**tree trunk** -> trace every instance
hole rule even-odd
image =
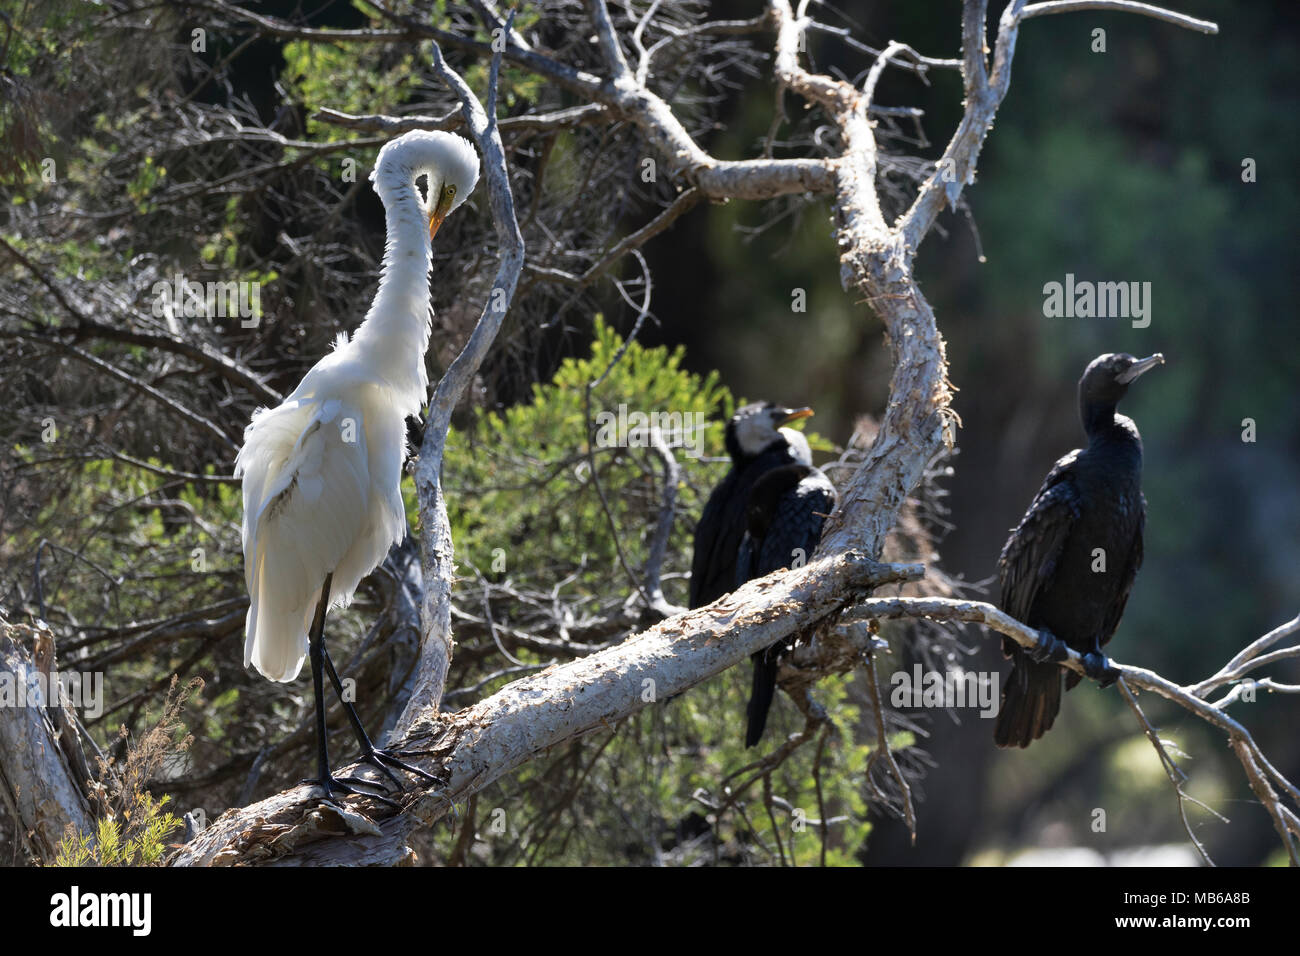
[[[94,819],[85,793],[90,774],[74,727],[72,711],[59,699],[56,675],[53,693],[47,693],[54,669],[54,639],[47,630],[0,622],[0,792],[22,839],[33,856],[44,864],[52,863],[66,828],[71,825],[84,834],[94,832]]]

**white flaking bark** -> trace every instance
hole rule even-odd
[[[0,619],[0,673],[12,689],[23,688],[24,698],[0,705],[0,792],[18,834],[37,860],[52,862],[66,827],[73,825],[81,834],[94,833],[93,819],[84,789],[90,779],[74,728],[71,711],[61,701],[27,696],[37,688],[48,688],[55,666],[51,633],[20,625],[11,625]]]

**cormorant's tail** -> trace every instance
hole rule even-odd
[[[1013,665],[1004,690],[995,728],[994,739],[998,748],[1027,747],[1050,729],[1060,708],[1062,692],[1061,685],[1061,670],[1055,663],[1034,663],[1021,650],[1017,649],[1012,652]]]
[[[761,651],[752,655],[753,665],[753,675],[751,695],[747,708],[746,748],[750,748],[757,744],[762,737],[770,708],[775,697],[779,658],[773,649],[771,653],[767,650]]]

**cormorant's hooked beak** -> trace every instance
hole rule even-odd
[[[800,407],[802,408],[786,410],[786,413],[779,423],[782,426],[796,420],[812,417],[815,413],[811,407]]]
[[[436,205],[430,214],[429,231],[430,241],[434,238],[450,210],[452,198],[444,189],[440,195]]]
[[[1164,357],[1162,353],[1156,353],[1146,358],[1139,360],[1117,376],[1117,381],[1121,384],[1126,385],[1130,384],[1140,376],[1155,367],[1164,364]]]

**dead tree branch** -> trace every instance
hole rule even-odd
[[[1203,700],[1199,691],[1204,685],[1180,686],[1149,670],[1111,661],[1120,673],[1126,695],[1133,688],[1152,692],[1178,705],[1226,734],[1254,792],[1271,817],[1293,865],[1300,865],[1300,790],[1269,762],[1248,730],[1217,707]],[[1039,633],[988,603],[941,598],[883,598],[863,601],[847,616],[854,619],[919,618],[979,623],[1027,648],[1034,648],[1039,642]],[[1299,617],[1255,642],[1250,647],[1268,646],[1280,638],[1300,631]],[[1086,677],[1082,655],[1070,648],[1065,648],[1069,656],[1059,665]],[[1281,789],[1293,805],[1288,808],[1274,787]],[[1300,651],[1297,647],[1287,649],[1291,657]]]
[[[18,833],[36,860],[53,861],[66,828],[71,826],[81,833],[93,833],[94,825],[87,791],[92,779],[74,723],[75,716],[62,697],[53,651],[53,636],[48,632],[11,624],[0,617],[0,672],[10,680],[9,694],[20,695],[0,708],[0,794]]]
[[[429,752],[413,762],[438,776],[442,786],[412,790],[400,812],[354,796],[343,806],[321,801],[309,786],[298,787],[222,816],[179,852],[175,865],[211,865],[278,862],[291,865],[396,863],[410,855],[405,841],[412,831],[440,820],[455,801],[462,800],[559,743],[611,724],[657,701],[669,698],[747,659],[754,652],[807,629],[880,584],[919,577],[918,567],[881,565],[856,552],[819,560],[799,569],[756,580],[711,605],[661,622],[615,647],[514,682],[492,696],[452,715],[427,706],[400,741],[402,749]]]
[[[483,311],[466,345],[438,383],[429,410],[419,459],[414,474],[421,515],[420,549],[424,583],[421,607],[421,641],[416,673],[407,707],[392,732],[403,735],[424,711],[440,705],[452,654],[451,593],[454,571],[454,549],[441,481],[441,465],[453,410],[480,367],[507,314],[524,261],[524,244],[515,213],[505,154],[496,121],[496,96],[501,56],[492,58],[486,110],[458,73],[445,63],[439,46],[433,44],[434,70],[460,98],[466,125],[483,158],[492,214],[499,244],[500,263]]]

